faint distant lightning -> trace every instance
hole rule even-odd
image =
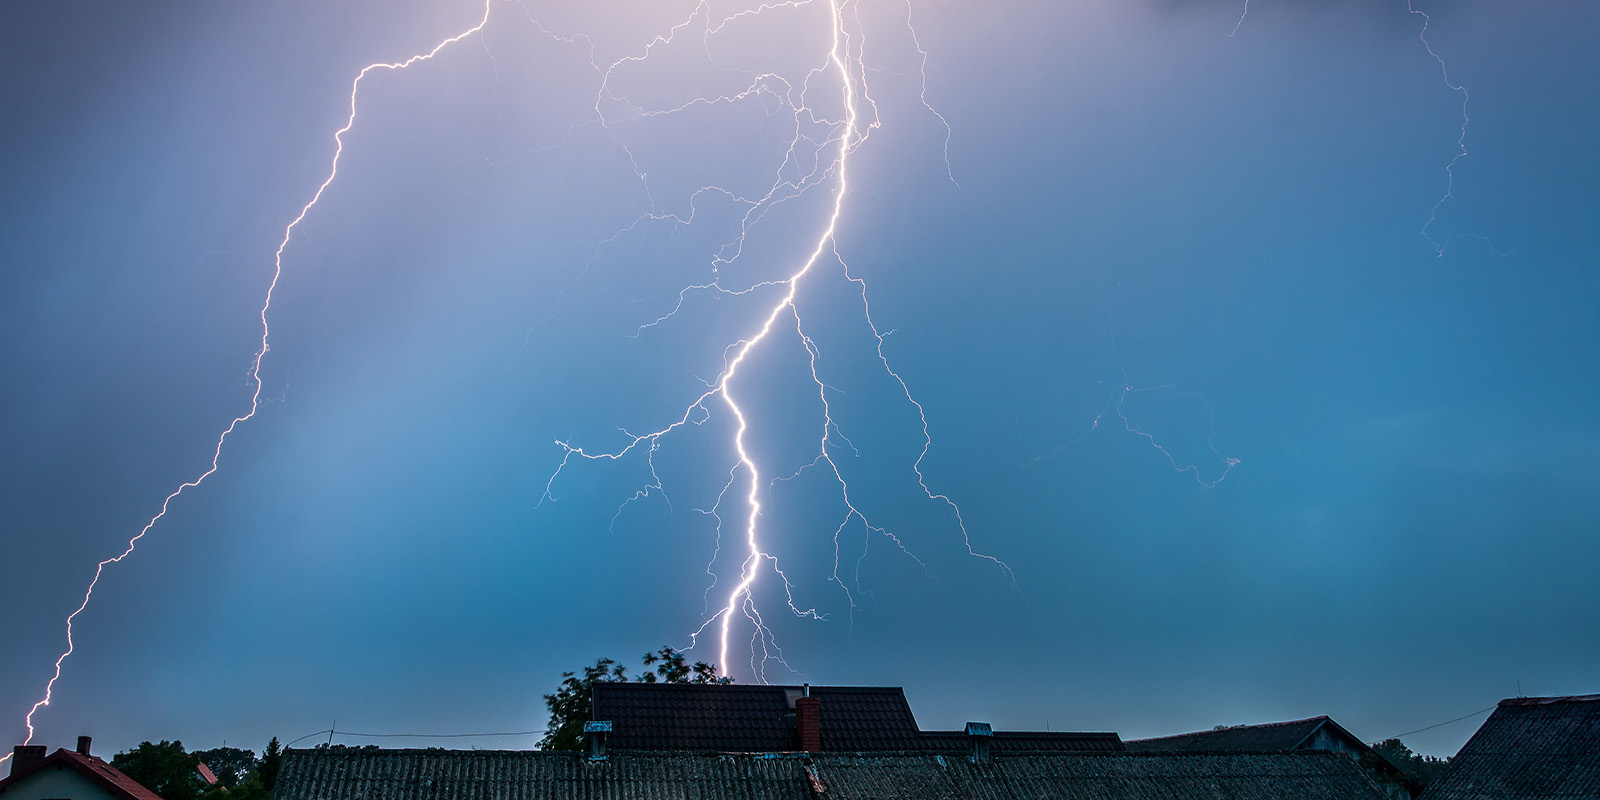
[[[1407,0],[1407,9],[1411,14],[1423,17],[1424,23],[1418,35],[1429,55],[1433,57],[1439,65],[1444,82],[1448,88],[1461,94],[1462,121],[1457,142],[1458,151],[1446,166],[1447,180],[1447,190],[1432,207],[1428,221],[1421,230],[1421,235],[1433,245],[1438,257],[1443,257],[1450,240],[1440,242],[1431,235],[1430,230],[1437,220],[1440,208],[1448,201],[1453,199],[1454,179],[1454,168],[1460,160],[1468,155],[1466,143],[1467,131],[1470,120],[1468,113],[1470,94],[1464,85],[1456,84],[1450,79],[1446,62],[1432,47],[1426,36],[1432,18],[1425,12],[1414,7],[1413,0]]]
[[[99,562],[79,607],[66,618],[67,648],[55,661],[53,674],[47,683],[43,698],[32,706],[25,717],[27,736],[23,744],[31,743],[35,735],[33,720],[37,712],[51,703],[54,686],[61,676],[63,663],[75,650],[72,628],[75,618],[87,608],[95,589],[107,566],[121,561],[132,553],[137,545],[167,513],[172,502],[187,489],[197,487],[218,470],[222,450],[230,435],[242,424],[253,418],[261,407],[263,387],[260,370],[265,355],[270,352],[268,316],[273,296],[283,271],[283,255],[295,230],[318,202],[337,176],[339,162],[344,150],[344,136],[354,127],[357,111],[357,97],[362,81],[375,70],[400,70],[433,57],[446,47],[481,31],[488,22],[491,0],[485,0],[483,16],[476,25],[439,43],[427,53],[412,56],[401,62],[371,64],[363,68],[352,82],[348,117],[344,125],[333,134],[336,146],[327,176],[285,229],[281,240],[274,253],[274,269],[259,315],[262,333],[259,347],[252,361],[249,376],[254,386],[248,411],[232,420],[217,439],[209,468],[194,479],[182,484],[164,499],[159,510],[128,543],[120,554]],[[0,758],[0,764],[10,758],[8,753]]]
[[[1109,305],[1106,309],[1111,340],[1111,352],[1120,372],[1120,382],[1115,384],[1100,383],[1095,389],[1111,389],[1098,413],[1087,428],[1048,452],[1031,459],[1030,464],[1035,464],[1053,457],[1100,430],[1107,417],[1113,415],[1122,422],[1123,431],[1142,439],[1166,458],[1174,471],[1191,475],[1200,486],[1208,489],[1216,487],[1226,479],[1234,467],[1242,463],[1240,458],[1224,455],[1215,445],[1215,411],[1205,396],[1197,392],[1179,392],[1174,385],[1136,386],[1130,381],[1129,373],[1116,344],[1117,334],[1114,316]],[[1151,433],[1135,426],[1123,408],[1129,396],[1152,392],[1172,392],[1180,396],[1194,396],[1206,410],[1208,423],[1207,445],[1212,455],[1223,468],[1221,474],[1209,481],[1205,479],[1199,465],[1181,463],[1175,454]]]
[[[1206,488],[1213,488],[1225,480],[1232,469],[1241,462],[1239,458],[1222,455],[1217,449],[1211,437],[1207,440],[1211,452],[1224,466],[1222,473],[1211,482],[1204,479],[1198,466],[1193,464],[1181,464],[1172,452],[1158,442],[1154,435],[1134,427],[1122,409],[1129,394],[1172,389],[1170,386],[1164,386],[1140,388],[1124,385],[1119,392],[1114,406],[1116,415],[1123,423],[1126,431],[1144,439],[1154,448],[1163,454],[1175,470],[1181,473],[1191,473],[1197,483]],[[1200,397],[1207,410],[1212,432],[1215,426],[1215,417],[1209,403]],[[1094,424],[1098,426],[1100,420],[1098,416]]]
[[[1239,31],[1249,12],[1250,0],[1245,0],[1241,14],[1238,19],[1234,28],[1229,35],[1230,38],[1234,37]]]
[[[834,535],[836,553],[833,579],[850,595],[839,575],[838,539],[853,520],[860,520],[870,535],[883,535],[910,555],[898,536],[870,521],[851,501],[850,487],[829,449],[834,436],[844,439],[832,415],[827,396],[829,389],[816,371],[817,347],[805,330],[796,301],[801,282],[828,253],[839,262],[847,279],[859,286],[868,323],[877,341],[876,356],[919,414],[924,444],[912,468],[926,497],[947,505],[960,528],[968,553],[992,561],[1010,574],[1004,562],[974,551],[959,507],[948,496],[930,489],[921,467],[932,445],[925,408],[912,396],[905,381],[891,368],[883,347],[887,335],[872,323],[864,281],[850,273],[837,249],[836,235],[849,189],[848,158],[877,124],[876,107],[866,89],[866,70],[858,49],[852,53],[844,10],[852,0],[827,0],[831,32],[825,66],[813,69],[800,84],[798,100],[792,83],[777,74],[755,75],[746,90],[727,96],[695,99],[674,108],[654,112],[635,106],[609,89],[609,76],[621,64],[648,60],[651,47],[669,42],[702,13],[710,14],[706,3],[698,4],[689,19],[654,39],[642,55],[623,58],[606,69],[595,108],[604,123],[601,99],[621,103],[643,117],[674,113],[699,105],[729,103],[770,93],[795,112],[796,128],[773,185],[763,196],[748,198],[712,185],[694,193],[719,193],[747,207],[736,236],[712,258],[712,281],[683,288],[671,310],[637,329],[635,336],[676,316],[690,295],[705,292],[738,297],[762,289],[781,288],[784,294],[767,310],[756,330],[725,348],[723,371],[666,426],[645,434],[625,434],[628,442],[618,450],[591,453],[568,441],[556,441],[564,452],[540,500],[552,499],[552,485],[574,458],[616,461],[639,449],[653,454],[660,440],[687,424],[705,422],[712,399],[719,399],[735,421],[732,443],[736,458],[728,481],[708,514],[716,519],[720,544],[723,497],[742,473],[746,481],[744,548],[738,579],[715,612],[710,609],[692,640],[716,627],[719,666],[728,669],[735,614],[742,614],[751,621],[752,669],[758,679],[765,679],[764,665],[777,648],[752,596],[761,573],[769,567],[783,584],[793,613],[820,619],[824,615],[795,605],[792,586],[776,560],[761,544],[762,491],[783,476],[768,478],[746,441],[751,423],[735,391],[740,372],[786,314],[794,320],[795,330],[807,352],[824,411],[818,455],[807,467],[825,465],[837,483],[847,510]],[[720,268],[740,258],[746,235],[774,206],[826,181],[832,184],[832,208],[809,253],[788,276],[729,290],[720,284]],[[804,100],[813,76],[837,71],[843,120],[822,119]],[[834,131],[818,147],[836,146],[832,160],[817,157],[806,169],[796,151],[807,139],[800,126],[803,116],[812,123],[832,125]],[[707,38],[739,16],[813,4],[814,0],[764,4],[714,24],[706,18]],[[926,51],[916,42],[923,77],[923,105],[945,122],[926,102]],[[655,209],[647,217],[686,225],[689,220]],[[635,161],[635,172],[648,194],[648,180]],[[649,489],[661,487],[652,465]],[[788,167],[798,171],[798,176],[785,177]],[[871,116],[863,118],[862,108],[871,108]],[[623,505],[644,495],[639,491]]]

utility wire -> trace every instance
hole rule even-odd
[[[1491,706],[1454,719],[1438,723],[1414,730],[1392,736],[1386,738],[1391,739],[1395,739],[1462,721],[1493,710],[1498,706]]]
[[[370,738],[458,738],[481,737],[516,736],[543,734],[545,729],[525,731],[480,733],[424,734],[410,733],[360,733],[344,731],[333,731],[337,735]]]
[[[414,733],[365,733],[324,729],[297,738],[282,746],[286,748],[308,738],[327,734],[363,738],[425,738],[434,739],[457,738],[492,737],[537,735],[547,733],[544,729],[524,731],[504,732],[434,734]]]
[[[282,747],[286,748],[298,742],[311,737],[334,732],[330,729],[324,729],[300,737],[287,743]]]

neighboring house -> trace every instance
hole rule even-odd
[[[24,745],[14,748],[10,776],[0,781],[0,800],[162,800],[159,796],[102,760],[90,754],[91,737],[79,737],[76,751],[60,749],[47,756],[45,746]]]
[[[802,800],[1003,800],[1045,798],[1084,800],[1381,800],[1384,796],[1350,758],[1330,753],[1216,754],[1106,752],[1102,753],[994,754],[982,759],[926,753],[831,753],[739,754],[607,753],[595,759],[578,752],[407,750],[362,749],[286,750],[273,795],[274,800],[555,800],[559,798]]]
[[[807,750],[815,752],[915,752],[963,754],[969,746],[965,731],[921,731],[901,687],[858,687],[684,684],[604,682],[595,684],[591,699],[591,720],[610,723],[609,747],[616,750],[715,753],[774,753]],[[998,752],[1104,752],[1124,750],[1118,734],[1107,732],[995,732],[990,737],[991,747]],[[802,737],[809,734],[817,738],[808,747]]]
[[[1600,695],[1522,698],[1504,699],[1423,795],[1423,800],[1554,800],[1595,800],[1600,797]]]
[[[1421,785],[1344,728],[1324,715],[1306,719],[1276,723],[1232,726],[1199,732],[1125,742],[1128,750],[1143,752],[1217,752],[1252,753],[1326,751],[1345,754],[1358,762],[1393,800],[1411,800],[1422,795]]]

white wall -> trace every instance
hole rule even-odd
[[[59,763],[46,767],[7,787],[0,796],[0,800],[114,800],[114,796],[87,777],[68,766]]]

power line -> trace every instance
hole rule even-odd
[[[526,731],[478,733],[423,734],[413,733],[360,733],[344,731],[335,731],[335,735],[369,738],[460,738],[483,737],[519,736],[542,734],[547,732],[543,729]]]
[[[302,736],[283,745],[284,748],[303,740],[311,737],[334,732],[330,729],[325,729]]]
[[[430,734],[426,733],[367,733],[324,729],[296,738],[282,746],[286,748],[296,743],[312,737],[326,734],[362,738],[417,738],[440,739],[541,735],[547,732],[545,729],[505,732],[461,733]]]
[[[1490,707],[1476,711],[1466,715],[1407,732],[1393,735],[1387,739],[1395,739],[1462,721],[1493,710],[1497,707],[1491,705]]]

